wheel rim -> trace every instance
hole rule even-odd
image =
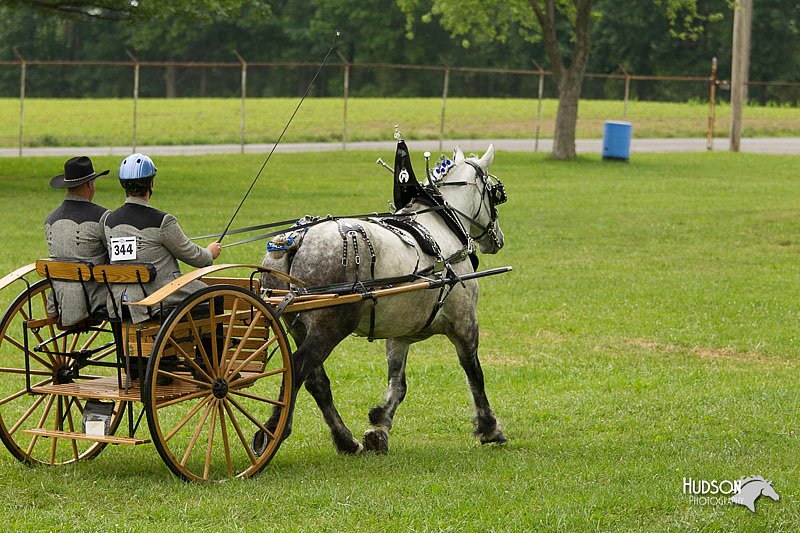
[[[289,345],[282,327],[270,308],[254,294],[239,287],[215,286],[200,291],[182,303],[165,322],[156,339],[146,378],[145,407],[153,441],[162,458],[174,473],[187,480],[204,481],[253,476],[264,468],[277,451],[290,414],[291,380],[292,375]],[[273,407],[280,408],[277,423],[269,432],[269,442],[261,454],[254,453],[249,441],[255,432],[266,430],[265,421],[270,417]],[[215,296],[224,298],[222,309],[214,302]],[[199,312],[207,306],[208,313]]]
[[[46,298],[51,289],[49,281],[42,280],[20,294],[9,307],[0,322],[0,439],[17,459],[30,464],[61,465],[95,457],[107,444],[79,439],[44,437],[25,433],[26,430],[46,429],[81,433],[82,413],[87,400],[81,398],[43,393],[30,393],[26,391],[26,375],[23,324],[25,320],[46,318]],[[115,357],[113,335],[106,322],[96,326],[103,331],[61,331],[55,326],[47,325],[35,330],[29,330],[28,338],[31,387],[42,386],[69,381],[79,382],[88,381],[93,376],[110,375],[111,369],[94,367],[82,368],[77,379],[73,373],[73,359],[63,354],[67,352],[86,351],[92,360],[109,360]],[[114,406],[109,433],[113,434],[122,418],[123,404],[117,401]],[[40,351],[34,351],[34,346],[44,345]],[[64,335],[57,340],[53,340],[58,334]]]

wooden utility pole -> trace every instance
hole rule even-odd
[[[752,0],[737,0],[734,7],[733,37],[732,46],[731,81],[731,117],[730,150],[738,152],[740,148],[742,121],[742,107],[747,97],[747,85],[749,78],[750,39],[752,16]]]

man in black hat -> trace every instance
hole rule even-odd
[[[96,174],[89,156],[70,158],[64,165],[64,173],[51,179],[50,186],[57,189],[66,189],[66,195],[62,204],[48,215],[45,222],[46,237],[50,259],[65,260],[78,260],[96,265],[108,263],[108,259],[102,221],[110,210],[92,203],[95,190],[95,178],[109,174],[109,169]],[[52,281],[56,301],[50,298],[48,302],[48,315],[59,316],[62,326],[71,326],[99,313],[105,314],[107,291],[103,285],[92,282],[85,282],[86,294],[80,283]],[[87,296],[89,305],[87,309]]]

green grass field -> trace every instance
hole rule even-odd
[[[129,99],[45,99],[27,98],[24,104],[23,146],[125,146],[133,143],[133,101]],[[241,101],[237,99],[143,99],[139,101],[136,138],[138,146],[231,143],[241,142]],[[400,124],[408,139],[434,139],[440,136],[442,101],[435,98],[384,99],[376,98],[353,98],[348,101],[347,139],[351,141],[391,139],[391,124]],[[447,102],[444,135],[449,139],[494,138],[534,138],[536,130],[537,102],[532,99],[481,99],[449,98]],[[706,137],[709,105],[702,103],[667,103],[630,101],[627,119],[633,123],[633,135],[640,138],[665,137]],[[335,98],[308,98],[284,137],[285,142],[341,141],[343,134],[343,100]],[[245,143],[275,142],[298,102],[295,98],[247,99],[245,110]],[[800,108],[751,106],[744,109],[743,136],[800,136]],[[604,121],[624,119],[623,101],[581,100],[577,130],[577,138],[598,138],[602,136]],[[0,147],[16,147],[19,142],[19,100],[0,97]],[[554,129],[557,100],[543,100],[540,138],[552,138]],[[719,104],[716,108],[715,135],[728,135],[730,107]]]
[[[800,208],[796,158],[742,154],[635,155],[629,164],[603,163],[598,156],[583,156],[573,163],[554,162],[542,155],[497,153],[492,169],[506,184],[510,200],[499,208],[507,244],[499,255],[482,257],[482,268],[512,265],[514,272],[481,281],[481,355],[490,400],[511,442],[504,446],[481,447],[471,435],[471,399],[453,349],[441,338],[413,346],[409,360],[409,394],[398,412],[387,456],[337,456],[311,397],[301,392],[292,435],[259,478],[210,486],[189,485],[174,479],[151,446],[107,448],[96,460],[70,467],[31,469],[0,452],[0,514],[6,530],[186,531],[205,530],[452,530],[787,531],[800,529],[800,475],[797,470],[800,353],[796,344],[800,306],[796,286],[800,241]],[[242,226],[307,214],[343,214],[385,209],[392,183],[374,163],[377,153],[355,153],[276,155],[233,226]],[[159,157],[154,205],[177,215],[188,235],[222,229],[263,161],[260,156]],[[46,183],[64,164],[60,158],[5,159],[0,169],[1,274],[44,255],[43,218],[61,199]],[[342,416],[356,434],[367,428],[366,412],[382,398],[386,376],[382,342],[351,338],[344,342],[326,364]],[[755,515],[742,506],[696,504],[683,491],[682,478],[732,480],[759,474],[771,480],[781,500],[759,499]],[[224,261],[260,261],[263,242],[224,250]],[[97,202],[113,207],[121,203],[121,191],[113,178],[99,180]],[[99,157],[94,168],[116,168],[120,159]],[[12,295],[0,294],[3,308]]]

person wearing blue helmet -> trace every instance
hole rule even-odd
[[[151,311],[137,306],[121,306],[120,302],[140,300],[177,278],[181,276],[178,260],[195,267],[210,266],[221,253],[221,244],[215,241],[204,248],[193,243],[187,238],[174,216],[151,207],[150,202],[153,192],[153,184],[157,169],[150,157],[137,153],[125,158],[121,163],[118,175],[120,183],[126,193],[126,202],[106,217],[104,227],[109,257],[111,264],[146,263],[155,265],[156,277],[150,282],[143,285],[144,292],[139,284],[114,285],[107,306],[109,314],[114,315],[114,309],[128,308],[133,322],[141,322],[151,317]],[[191,294],[205,287],[202,281],[194,281],[182,287],[167,298],[162,304],[167,307],[175,305]]]

